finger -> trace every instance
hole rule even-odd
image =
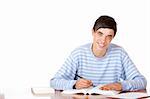
[[[87,83],[86,81],[86,83],[82,82],[79,84],[82,86],[88,87],[91,86],[91,83]]]
[[[79,85],[75,88],[79,89],[84,88],[88,88],[88,86],[84,85],[80,85],[82,84]]]
[[[92,83],[92,81],[90,80],[85,79],[81,79],[82,82],[87,83]]]
[[[111,90],[110,86],[106,85],[104,86],[103,86],[99,89],[104,90]]]
[[[88,86],[92,86],[93,84],[91,80],[81,80],[81,83],[83,83]]]
[[[92,82],[93,81],[84,79],[81,79],[77,80],[76,84],[76,88],[79,89],[83,88],[87,88],[91,86],[92,86]]]
[[[77,86],[84,88],[90,87],[92,85],[90,84],[81,82],[77,84],[79,85]]]

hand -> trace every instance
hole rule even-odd
[[[93,85],[92,81],[90,80],[82,79],[82,78],[76,81],[78,82],[75,83],[75,87],[76,89],[87,88]]]
[[[112,90],[121,91],[122,90],[122,86],[121,83],[113,83],[105,85],[100,88],[102,90]]]

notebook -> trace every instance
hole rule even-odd
[[[120,93],[120,91],[110,90],[100,90],[99,88],[103,86],[104,85],[99,85],[95,87],[93,87],[82,89],[71,89],[62,91],[62,94],[78,94],[91,95],[115,95]]]
[[[43,95],[55,93],[54,89],[53,88],[45,87],[32,87],[31,90],[32,94],[37,95]]]

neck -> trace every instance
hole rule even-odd
[[[104,50],[97,50],[95,46],[94,48],[92,44],[92,51],[94,55],[94,56],[99,57],[103,57],[106,53],[107,50],[106,49]]]

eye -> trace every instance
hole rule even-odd
[[[107,37],[108,39],[112,39],[112,35],[108,35]]]
[[[112,35],[108,35],[108,37],[112,37]]]
[[[102,32],[98,32],[98,35],[101,36],[104,34]]]

